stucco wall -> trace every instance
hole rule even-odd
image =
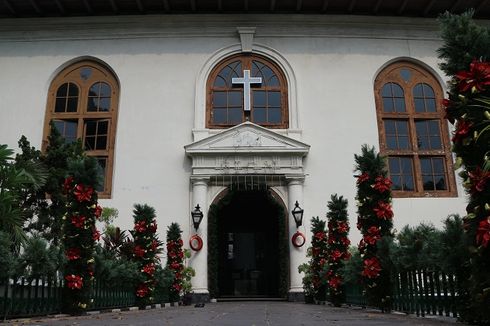
[[[121,85],[115,156],[112,200],[101,200],[102,205],[119,208],[119,219],[115,222],[125,229],[132,227],[132,204],[146,203],[156,208],[162,239],[166,226],[173,221],[180,221],[186,236],[190,233],[190,160],[185,155],[183,147],[193,141],[196,87],[205,87],[196,81],[204,64],[216,51],[239,43],[236,26],[257,26],[254,42],[277,51],[288,63],[294,72],[296,102],[302,141],[312,146],[305,162],[307,176],[304,185],[304,201],[305,217],[325,216],[326,204],[332,192],[348,197],[352,230],[350,235],[354,244],[361,238],[356,228],[355,181],[353,177],[354,155],[364,143],[379,146],[374,102],[373,85],[377,71],[390,60],[401,57],[413,58],[431,67],[444,79],[437,67],[436,50],[440,45],[433,20],[319,16],[232,16],[226,17],[193,15],[189,16],[148,16],[140,17],[10,20],[0,21],[0,142],[14,147],[23,133],[35,147],[40,147],[49,84],[56,73],[68,62],[79,57],[90,56],[106,62],[116,73]],[[440,226],[440,221],[451,213],[463,213],[465,204],[464,193],[458,183],[459,198],[444,198],[394,199],[395,225],[397,229],[408,223],[414,225],[422,221],[430,221]]]

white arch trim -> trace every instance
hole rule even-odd
[[[198,141],[223,130],[209,129],[205,129],[206,105],[206,84],[208,77],[212,70],[219,62],[232,55],[242,53],[242,47],[240,42],[232,45],[222,48],[213,53],[204,64],[199,72],[196,80],[195,103],[194,123],[193,132],[194,141]],[[259,54],[269,59],[277,64],[282,70],[285,75],[288,85],[289,129],[281,131],[276,129],[275,131],[286,134],[293,138],[300,140],[302,131],[299,116],[297,104],[297,93],[296,78],[293,70],[289,63],[279,52],[272,48],[265,45],[254,43],[252,53]]]

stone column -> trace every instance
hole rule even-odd
[[[190,209],[192,212],[198,203],[203,213],[203,217],[197,233],[203,240],[203,246],[201,250],[197,252],[193,251],[190,260],[190,266],[195,269],[196,275],[192,279],[193,302],[204,302],[209,301],[207,257],[208,251],[207,233],[208,229],[208,211],[207,194],[209,177],[191,177],[192,187],[192,204]],[[193,232],[195,232],[190,212],[189,210],[190,227]]]
[[[291,212],[295,206],[296,200],[304,210],[303,193],[303,188],[304,176],[298,176],[290,177],[286,176],[286,180],[288,183],[288,213],[289,235],[290,268],[290,286],[288,296],[289,301],[304,301],[304,292],[302,282],[302,276],[298,271],[298,266],[306,261],[307,247],[306,243],[301,247],[298,248],[292,245],[291,239],[298,229]]]

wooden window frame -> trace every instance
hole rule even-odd
[[[448,124],[444,117],[444,112],[440,102],[436,99],[443,99],[443,90],[436,78],[429,72],[416,64],[405,61],[391,64],[383,69],[378,75],[375,81],[374,89],[380,149],[380,154],[389,157],[408,157],[412,159],[414,184],[414,191],[400,190],[393,190],[393,197],[403,198],[406,197],[457,197],[457,191],[452,158]],[[420,159],[426,157],[434,158],[437,157],[443,158],[445,173],[447,190],[424,190],[423,187],[421,166]],[[403,120],[408,122],[410,145],[408,150],[395,150],[387,148],[386,138],[383,120]],[[439,122],[441,142],[441,149],[434,150],[430,149],[424,150],[418,149],[418,145],[415,122],[422,120],[435,120]],[[406,112],[383,112],[383,102],[381,93],[383,85],[390,82],[395,83],[401,86],[404,92]],[[436,112],[415,112],[415,106],[413,92],[414,87],[420,83],[425,83],[432,87],[436,100]],[[411,73],[411,77],[408,81],[403,78],[399,72],[403,69],[408,69]]]
[[[222,69],[234,61],[240,60],[242,64],[242,70],[247,69],[252,70],[252,61],[258,61],[269,67],[275,74],[279,80],[280,86],[276,89],[272,89],[263,86],[252,89],[257,90],[265,90],[280,91],[281,95],[281,124],[259,123],[257,124],[270,129],[289,129],[288,89],[287,80],[283,72],[277,64],[262,56],[255,54],[245,54],[241,53],[228,57],[216,65],[211,72],[207,80],[206,87],[206,128],[213,129],[224,129],[232,127],[237,124],[214,124],[212,120],[212,99],[213,91],[223,91],[236,90],[241,88],[214,87],[214,81]],[[242,111],[242,120],[240,123],[247,121],[244,111]],[[253,122],[251,119],[253,108],[252,109],[249,114],[249,119]],[[253,107],[253,96],[251,96],[251,106]]]
[[[99,198],[104,199],[111,198],[112,194],[112,188],[114,157],[114,152],[119,100],[119,84],[113,73],[106,67],[94,61],[89,60],[85,60],[70,65],[62,70],[53,80],[49,88],[43,134],[43,139],[42,148],[45,152],[48,144],[48,138],[50,131],[50,122],[54,120],[68,120],[77,121],[77,139],[82,139],[82,146],[85,147],[85,122],[91,120],[108,120],[107,147],[105,150],[85,150],[85,153],[89,156],[106,158],[106,166],[105,181],[103,187],[103,191],[98,191]],[[55,112],[56,94],[59,87],[66,83],[75,83],[79,89],[77,112]],[[109,111],[88,111],[89,91],[92,85],[98,82],[106,82],[111,88],[111,99]],[[80,73],[86,67],[91,68],[91,72],[90,76],[83,78]]]

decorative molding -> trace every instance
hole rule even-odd
[[[242,52],[252,52],[253,48],[253,40],[255,33],[256,28],[254,27],[237,27],[237,30],[239,34],[241,44]]]

